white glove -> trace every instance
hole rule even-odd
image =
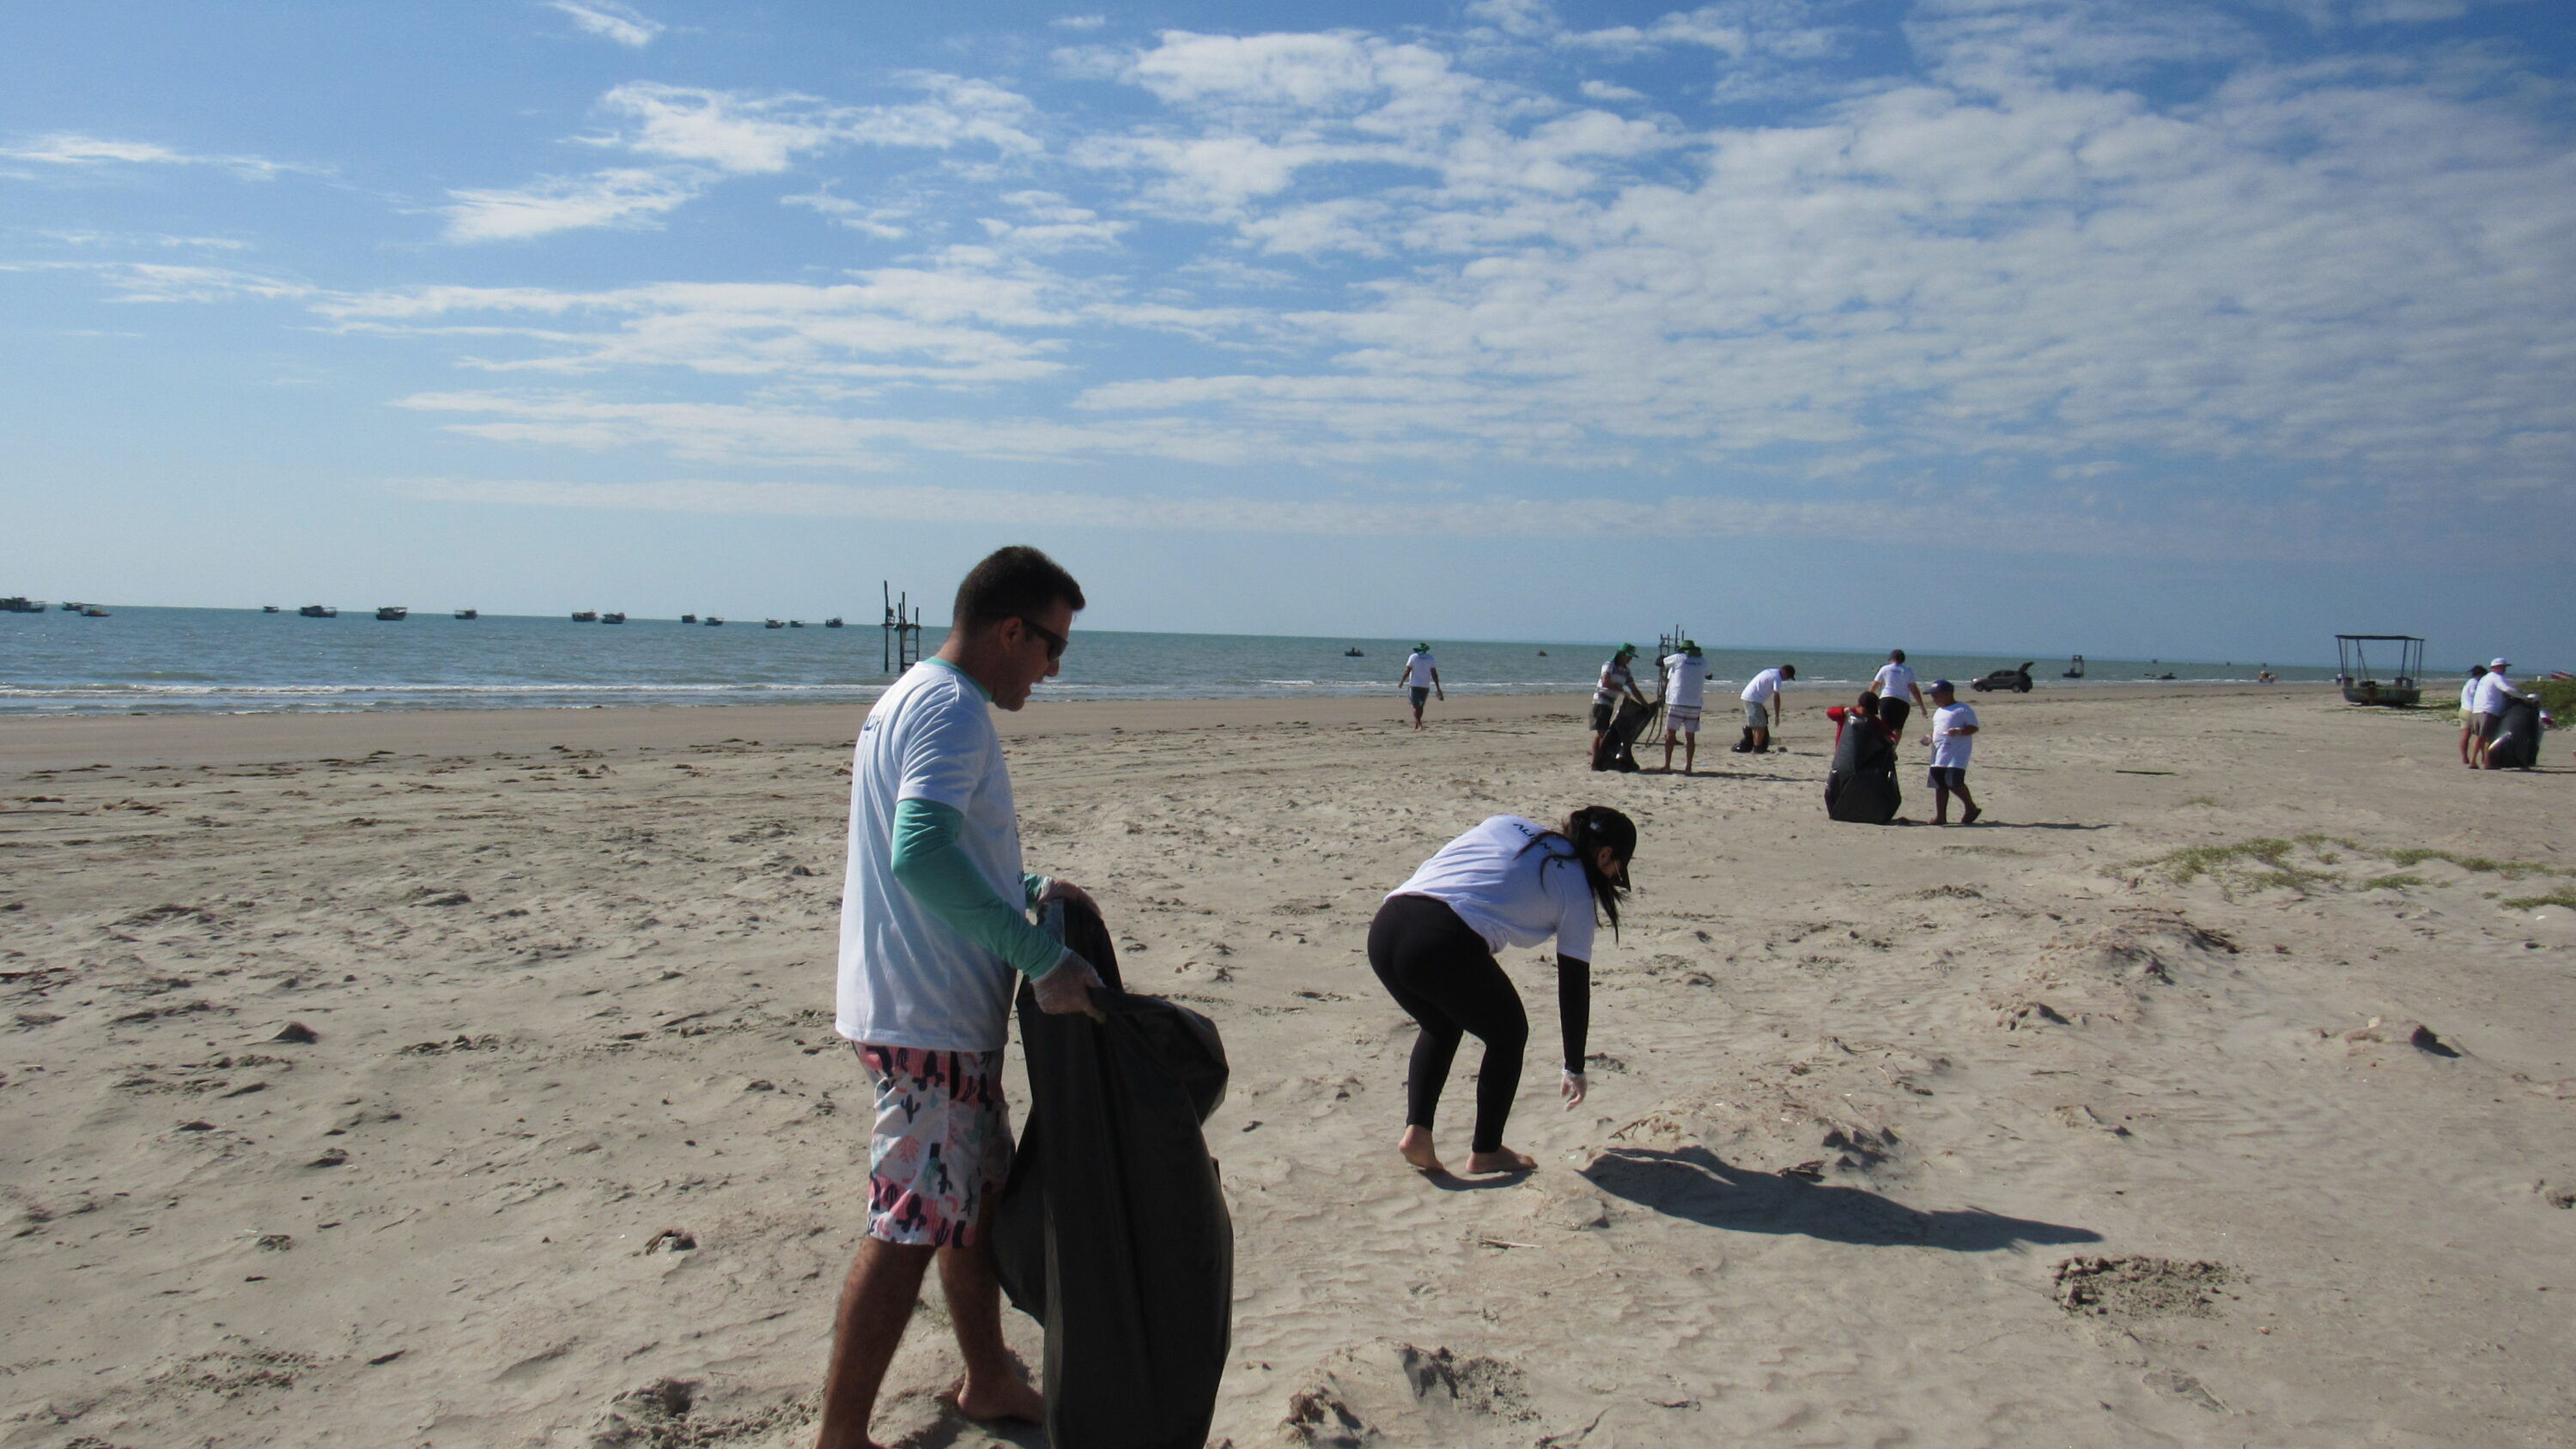
[[[1561,1071],[1560,1095],[1564,1098],[1566,1111],[1584,1102],[1587,1091],[1587,1079],[1584,1073]]]

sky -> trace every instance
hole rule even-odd
[[[1704,642],[2330,662],[2335,631],[2422,633],[2443,664],[2500,654],[2576,668],[2576,8],[2558,0],[1966,0],[1577,4],[881,5],[589,0],[100,4],[19,9],[0,85],[0,591],[135,603],[874,615],[880,580],[935,601],[990,547],[1035,542],[1084,579],[1094,628],[1551,640],[1627,637],[1678,621]]]

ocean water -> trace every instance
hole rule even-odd
[[[329,620],[245,610],[110,607],[111,617],[0,613],[0,714],[318,711],[871,701],[885,686],[882,632],[873,625],[766,629],[758,619],[711,627],[637,618],[622,625],[575,623],[564,617],[491,616],[462,622],[441,611],[385,623],[358,609]],[[1039,698],[1320,697],[1391,693],[1412,639],[1236,636],[1078,630],[1059,678],[1040,687]],[[1549,693],[1589,687],[1614,641],[1434,642],[1445,687],[1455,694]],[[1703,638],[1715,689],[1777,662],[1796,663],[1802,684],[1859,686],[1884,658],[1877,652],[1721,648]],[[2088,685],[2170,672],[2179,680],[2250,680],[2254,665],[2090,660]],[[1911,661],[1926,682],[1941,673],[1963,681],[2028,657],[1914,655]],[[2039,658],[2032,675],[2044,687],[2061,687],[2065,658]],[[2274,666],[2283,679],[2331,680],[2333,669]],[[1633,640],[1651,651],[1657,631],[1643,626]]]

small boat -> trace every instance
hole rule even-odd
[[[627,615],[622,612],[610,612],[600,616],[600,622],[607,624],[617,624],[622,625],[627,619]]]
[[[2061,678],[2080,679],[2085,677],[2086,669],[2085,661],[2082,655],[2078,654],[2072,656],[2069,668],[2063,672]]]
[[[788,621],[788,626],[792,628],[801,628],[805,627],[804,623],[800,620],[792,619]]]
[[[62,612],[81,613],[89,606],[84,604],[65,600],[59,607]]]
[[[2389,635],[2338,635],[2339,660],[2338,681],[2344,700],[2353,704],[2412,708],[2422,704],[2422,691],[2419,684],[2425,640],[2417,636]],[[2365,655],[2373,645],[2380,649],[2383,665],[2394,664],[2395,674],[2383,682]]]
[[[1349,648],[1344,651],[1344,657],[1355,658],[1361,658],[1366,657],[1363,651],[1356,648]]]
[[[779,629],[785,627],[783,621],[773,618],[765,620],[764,627],[768,629]]]
[[[279,606],[271,605],[263,605],[260,610],[265,614],[277,614],[282,612]]]
[[[302,606],[298,611],[299,616],[309,618],[338,618],[339,611],[336,607],[317,604]]]
[[[699,623],[699,617],[693,613],[686,613],[681,616],[679,622],[685,625],[693,625]]]
[[[471,608],[454,610],[454,619],[461,621],[471,621],[479,619],[479,611]]]
[[[1547,651],[1541,650],[1537,652],[1537,657],[1543,658],[1548,657]]]
[[[598,622],[599,614],[595,611],[584,610],[571,613],[571,622]]]
[[[824,621],[823,627],[835,629],[845,627],[844,619],[839,616],[833,616]]]
[[[408,615],[408,608],[404,606],[379,606],[375,612],[375,618],[380,621],[404,621]]]
[[[17,613],[44,613],[47,607],[40,601],[33,601],[23,596],[9,596],[0,600],[0,612]]]
[[[725,622],[721,616],[708,615],[704,620],[704,625],[711,627],[720,626]]]
[[[96,605],[84,605],[81,610],[82,617],[99,618],[110,617],[109,611]]]

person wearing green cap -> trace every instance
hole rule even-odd
[[[1695,767],[1696,736],[1702,715],[1707,668],[1702,652],[1693,640],[1684,640],[1678,650],[1660,661],[1663,670],[1666,719],[1663,769],[1669,773],[1672,751],[1677,740],[1685,746],[1685,775],[1689,775]]]
[[[1409,689],[1414,729],[1418,731],[1424,728],[1423,717],[1426,699],[1435,693],[1445,703],[1445,692],[1442,688],[1435,659],[1427,642],[1419,642],[1408,657],[1399,684]]]
[[[1640,652],[1634,643],[1623,643],[1601,670],[1591,713],[1593,735],[1588,760],[1599,760],[1603,742],[1623,696],[1644,707],[1651,703],[1637,687],[1630,663]]]

